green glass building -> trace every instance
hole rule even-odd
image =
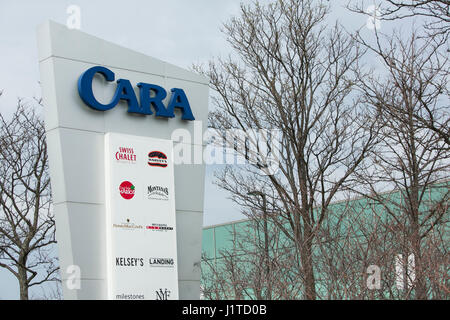
[[[414,299],[417,282],[422,278],[425,283],[428,297],[434,299],[448,299],[450,274],[449,263],[449,198],[450,182],[446,181],[424,191],[420,203],[419,217],[421,240],[420,260],[411,248],[412,228],[404,193],[399,191],[384,193],[382,202],[367,198],[359,198],[333,203],[329,208],[328,217],[314,240],[313,253],[315,284],[318,299]],[[202,287],[204,299],[303,299],[303,285],[301,260],[292,240],[272,222],[268,222],[268,235],[264,235],[263,220],[258,218],[205,227],[203,231]]]

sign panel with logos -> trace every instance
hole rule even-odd
[[[145,137],[111,133],[106,133],[105,138],[105,183],[106,187],[105,200],[106,209],[107,261],[107,293],[109,299],[142,300],[165,300],[178,299],[178,283],[174,176],[172,150],[172,141]]]

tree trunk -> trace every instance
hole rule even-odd
[[[427,291],[423,269],[422,257],[421,246],[421,239],[419,230],[419,225],[417,221],[413,221],[413,232],[411,242],[411,246],[414,256],[414,267],[415,279],[414,283],[415,295],[415,299],[422,300],[427,300]]]
[[[411,189],[410,191],[411,195],[409,200],[410,204],[410,215],[412,231],[410,245],[414,255],[414,267],[415,279],[414,283],[415,291],[415,298],[423,300],[427,299],[426,288],[422,264],[421,243],[421,237],[419,217],[420,213],[419,204],[419,192],[420,188],[419,179],[418,158],[416,144],[415,122],[413,116],[413,110],[411,106],[408,111],[409,130],[410,150],[411,166]]]
[[[29,299],[28,292],[28,287],[27,274],[26,269],[20,266],[18,268],[19,279],[18,277],[19,282],[20,294],[20,300],[27,300]]]
[[[313,264],[312,247],[312,243],[311,228],[305,223],[304,242],[302,245],[302,249],[301,256],[302,263],[305,280],[304,279],[305,284],[304,295],[306,300],[316,300],[316,294],[314,269]]]

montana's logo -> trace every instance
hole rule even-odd
[[[149,185],[148,188],[147,195],[148,193],[148,199],[163,200],[168,200],[169,198],[169,191],[168,187],[156,185]]]
[[[163,152],[159,151],[150,151],[148,155],[148,165],[152,166],[161,167],[167,167],[168,164],[167,157]]]

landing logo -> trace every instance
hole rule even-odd
[[[124,199],[128,200],[134,197],[135,193],[135,187],[131,182],[127,181],[124,181],[120,184],[119,189],[120,194]]]
[[[153,223],[152,225],[146,226],[147,231],[148,230],[155,231],[165,232],[174,230],[172,229],[174,228],[166,225],[168,224],[159,224]]]
[[[156,167],[163,167],[163,168],[167,167],[168,164],[167,157],[163,152],[159,151],[150,151],[148,155],[148,165]]]
[[[150,267],[174,267],[174,259],[172,258],[161,258],[151,257],[153,258],[149,258],[149,261]]]
[[[119,147],[118,151],[115,154],[115,158],[117,162],[130,163],[136,163],[136,155],[133,148],[125,147]]]
[[[155,291],[156,295],[156,300],[168,300],[168,299],[170,296],[171,291],[166,288],[164,290],[161,288],[160,287],[159,291]]]
[[[147,195],[148,193],[148,199],[159,200],[165,200],[165,201],[169,200],[169,192],[168,187],[156,185],[152,185],[148,186]]]

